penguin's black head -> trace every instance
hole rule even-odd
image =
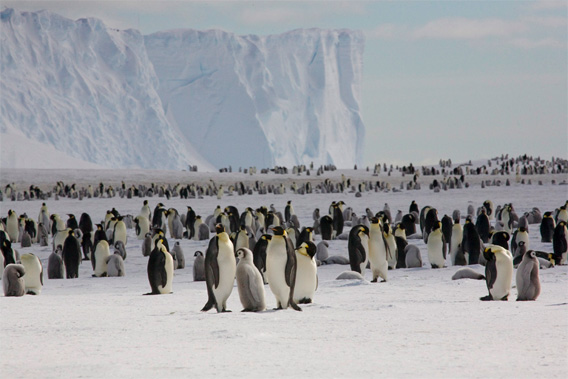
[[[369,235],[369,229],[364,225],[359,225],[359,232],[357,233],[361,233],[361,232],[367,235]]]
[[[441,222],[438,222],[434,224],[432,228],[432,231],[436,230],[441,228]]]
[[[225,227],[221,224],[219,223],[215,225],[215,229],[217,234],[224,232],[225,232]]]
[[[291,204],[291,200],[289,200],[288,199],[287,204]]]
[[[310,241],[305,241],[307,242],[303,242],[297,250],[304,249],[305,249],[306,253],[312,258],[314,257],[317,251],[317,248],[315,244],[314,243]]]
[[[380,222],[378,221],[380,221],[378,217],[372,217],[370,220],[370,221],[372,224],[376,224]]]
[[[74,231],[73,230],[69,230],[68,232],[68,236],[74,236]]]
[[[240,225],[240,230],[242,231],[246,231],[246,225]]]
[[[521,232],[526,232],[526,228],[524,227],[520,227],[519,230]]]
[[[280,236],[284,235],[285,231],[281,226],[275,226],[277,227],[273,227],[272,229],[274,233],[274,235]]]
[[[200,251],[196,251],[194,255],[194,257],[203,256],[203,253]]]
[[[310,233],[313,232],[313,228],[311,227],[307,227],[305,228],[306,232]]]
[[[260,237],[268,241],[270,241],[272,239],[272,235],[268,234],[264,234]]]

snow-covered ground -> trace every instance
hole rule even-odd
[[[350,266],[328,265],[318,267],[319,285],[313,304],[302,306],[303,312],[272,310],[276,301],[266,285],[268,312],[242,313],[236,286],[227,303],[233,313],[200,312],[207,299],[205,283],[192,281],[193,254],[197,250],[206,251],[207,241],[180,240],[186,259],[186,268],[175,272],[172,295],[141,296],[150,290],[146,273],[147,259],[141,255],[141,243],[129,229],[125,278],[93,278],[90,262],[82,262],[78,280],[49,280],[45,274],[42,295],[16,298],[0,297],[0,315],[4,326],[0,346],[0,371],[5,378],[70,377],[395,377],[565,377],[568,367],[568,270],[566,265],[539,271],[543,291],[535,302],[516,302],[515,282],[508,302],[483,302],[478,299],[488,293],[484,281],[450,280],[457,267],[434,270],[429,267],[425,244],[420,240],[408,241],[420,247],[424,263],[423,268],[390,270],[387,283],[334,280]],[[394,192],[365,192],[358,198],[353,193],[261,195],[207,197],[203,199],[149,198],[151,209],[159,202],[184,212],[188,204],[205,218],[218,206],[235,205],[241,213],[246,207],[273,206],[283,212],[286,201],[291,200],[302,226],[311,225],[314,207],[325,211],[331,202],[342,200],[361,216],[367,207],[377,213],[387,202],[394,216],[399,209],[406,213],[412,200],[438,209],[440,217],[458,208],[464,216],[469,203],[476,208],[489,198],[496,206],[512,202],[519,216],[537,206],[542,212],[555,210],[568,199],[568,186],[551,184],[552,178],[561,183],[567,175],[532,176],[532,185],[516,183],[511,175],[511,186],[480,187],[481,179],[499,179],[504,183],[506,177],[466,177],[471,187],[435,193],[427,187],[432,178],[421,176],[422,190]],[[297,176],[141,171],[1,170],[1,186],[14,182],[21,191],[31,184],[54,185],[56,181],[97,185],[101,181],[110,184],[166,183],[258,181],[274,183],[308,180],[307,176]],[[121,214],[137,215],[144,199],[98,198],[79,200],[51,198],[46,202],[50,212],[62,215],[88,213],[96,223],[114,206]],[[338,181],[341,173],[354,180],[390,181],[397,189],[400,182],[410,180],[396,175],[372,177],[370,172],[362,170],[329,172],[324,175]],[[42,201],[4,201],[0,203],[0,214],[5,217],[9,208],[36,218]],[[530,248],[552,252],[552,243],[541,243],[538,225],[530,225]],[[21,253],[37,253],[46,269],[51,247],[18,248]],[[347,255],[347,240],[330,241],[330,254]],[[323,179],[312,174],[314,182]],[[472,266],[481,273],[483,266]],[[367,269],[366,280],[372,279]]]

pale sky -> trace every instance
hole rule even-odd
[[[1,1],[0,5],[25,10],[48,9],[69,18],[100,17],[109,27],[138,29],[144,34],[176,28],[221,29],[239,34],[277,34],[297,28],[345,28],[363,31],[366,37],[362,89],[362,115],[366,128],[365,165],[380,162],[407,164],[435,163],[441,158],[462,162],[470,159],[489,158],[503,153],[539,155],[548,159],[553,156],[568,158],[567,1],[561,1],[314,1]]]

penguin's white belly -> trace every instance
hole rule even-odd
[[[220,241],[219,246],[218,260],[219,274],[219,285],[215,288],[213,285],[213,291],[216,300],[219,305],[224,304],[232,292],[234,284],[236,272],[236,261],[234,256],[233,249],[227,246],[223,246]]]
[[[174,266],[173,259],[170,253],[168,252],[164,252],[165,260],[165,269],[167,278],[166,283],[166,285],[162,287],[160,283],[157,287],[158,291],[162,294],[168,294],[172,292],[172,287],[174,271]]]
[[[110,255],[109,249],[108,248],[104,249],[105,248],[98,247],[95,251],[95,266],[94,275],[98,277],[102,276],[103,274],[107,273],[107,265],[106,260]],[[99,244],[103,243],[102,240]]]
[[[276,298],[277,302],[281,304],[283,308],[286,308],[288,304],[289,293],[290,289],[285,279],[285,268],[287,260],[287,255],[285,254],[271,252],[271,251],[270,245],[267,250],[266,265],[266,276],[271,290]]]
[[[445,260],[443,254],[443,244],[441,238],[433,238],[438,236],[429,236],[432,237],[428,239],[427,247],[428,253],[428,257],[431,265],[435,265],[439,268],[444,267]]]
[[[458,228],[454,227],[452,230],[451,244],[450,249],[450,253],[451,261],[452,265],[455,265],[455,259],[458,252],[461,246],[462,241],[463,237],[463,232],[462,228]]]
[[[500,300],[506,296],[509,295],[511,287],[513,271],[512,259],[499,259],[499,256],[496,263],[497,275],[493,288],[489,291],[491,295],[494,300]]]
[[[294,290],[294,300],[297,304],[302,299],[313,299],[317,284],[317,266],[314,260],[300,254],[296,254],[297,260],[297,265],[296,280]]]
[[[40,279],[41,271],[41,267],[38,262],[34,262],[34,263],[30,265],[28,264],[24,265],[25,269],[25,274],[23,277],[25,285],[25,293],[32,292],[37,295],[41,294],[42,286]]]
[[[379,276],[385,280],[387,280],[387,276],[388,268],[386,248],[382,239],[377,241],[373,241],[373,239],[370,239],[369,248],[369,259],[373,276],[373,280]]]

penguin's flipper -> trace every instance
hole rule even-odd
[[[295,251],[292,243],[289,238],[285,238],[286,242],[287,261],[285,267],[285,277],[286,283],[289,287],[293,288],[295,283],[296,273],[296,260]]]
[[[487,286],[488,290],[492,289],[497,277],[496,261],[494,257],[492,259],[487,261],[485,273]]]

